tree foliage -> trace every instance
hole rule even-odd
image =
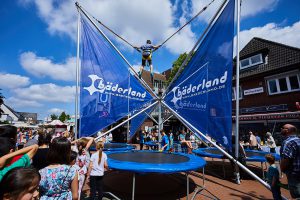
[[[176,61],[173,62],[172,69],[170,76],[168,80],[168,84],[170,84],[171,80],[172,81],[176,74],[179,69],[183,63],[185,59],[186,59],[188,54],[186,53],[181,54],[179,57],[178,57]]]
[[[59,118],[60,121],[65,122],[65,121],[70,119],[70,116],[68,115],[63,111],[60,115]]]
[[[52,121],[55,120],[59,119],[58,118],[58,116],[54,114],[51,114],[50,117]]]

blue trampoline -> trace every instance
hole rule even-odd
[[[103,151],[127,151],[135,149],[135,146],[124,143],[104,143],[104,146]],[[96,148],[95,147],[91,147],[90,150],[92,151],[96,151]]]
[[[159,147],[159,143],[158,142],[150,141],[149,142],[145,142],[144,144],[152,149],[158,149]]]
[[[216,148],[200,148],[192,151],[194,152],[194,153],[202,157],[208,157],[213,158],[226,159],[225,155],[220,151]],[[265,155],[270,154],[270,153],[262,151],[252,150],[245,150],[246,156],[246,161],[251,162],[266,162]],[[276,161],[277,161],[281,158],[280,157],[278,154],[272,153],[274,156]]]
[[[270,154],[269,152],[260,151],[254,150],[245,150],[246,156],[246,162],[259,162],[261,163],[262,173],[264,178],[265,176],[263,168],[263,163],[267,162],[266,161],[265,155]],[[227,158],[221,151],[216,148],[212,147],[208,148],[200,148],[192,151],[194,153],[199,156],[204,157],[216,158],[223,159],[223,163],[225,158],[226,160]],[[280,160],[280,156],[279,155],[275,153],[270,153],[274,155],[276,161],[278,161]],[[223,170],[224,176],[225,176],[224,164],[223,166]]]
[[[109,168],[122,171],[128,171],[134,173],[133,179],[132,196],[134,200],[135,186],[135,173],[144,173],[142,174],[151,173],[161,173],[168,174],[182,172],[188,172],[202,168],[204,176],[204,166],[206,165],[206,161],[204,159],[194,155],[179,153],[173,153],[150,151],[127,151],[123,152],[119,151],[117,152],[108,152],[107,155],[108,159],[107,160]],[[189,184],[187,184],[187,195],[189,192]],[[187,183],[189,183],[189,179],[187,174]]]
[[[158,152],[148,151],[128,151],[126,152],[111,152],[107,153],[108,159],[108,164],[111,169],[113,169],[125,171],[129,171],[139,173],[173,173],[191,171],[196,170],[205,166],[206,162],[205,160],[197,156],[191,154],[175,153]]]

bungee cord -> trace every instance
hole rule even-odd
[[[193,17],[182,26],[178,29],[161,43],[158,48],[156,48],[153,52],[159,49],[160,48],[173,37],[185,27],[189,24],[195,19],[209,7],[215,0],[213,0],[205,6]],[[92,15],[86,10],[82,7],[80,8],[82,9],[87,13],[96,21],[110,32],[118,38],[120,39],[131,47],[139,52],[141,52],[140,50],[133,45],[129,41],[125,39],[110,28],[103,23],[98,19]]]

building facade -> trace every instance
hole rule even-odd
[[[300,111],[297,109],[296,102],[300,101],[300,49],[259,38],[254,38],[240,51],[240,81],[239,94],[240,132],[245,133],[251,130],[262,136],[268,131],[279,136],[282,125],[286,123],[290,123],[300,127]],[[233,77],[233,86],[232,90],[233,104],[233,113],[235,116],[235,103],[236,96],[235,77]],[[235,118],[233,115],[233,123],[235,123]]]

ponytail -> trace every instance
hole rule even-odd
[[[96,143],[96,148],[99,152],[99,156],[98,165],[100,165],[102,157],[102,153],[104,145],[103,142],[100,141]]]
[[[102,157],[102,149],[100,149],[99,152],[99,156],[98,165],[100,165]]]

